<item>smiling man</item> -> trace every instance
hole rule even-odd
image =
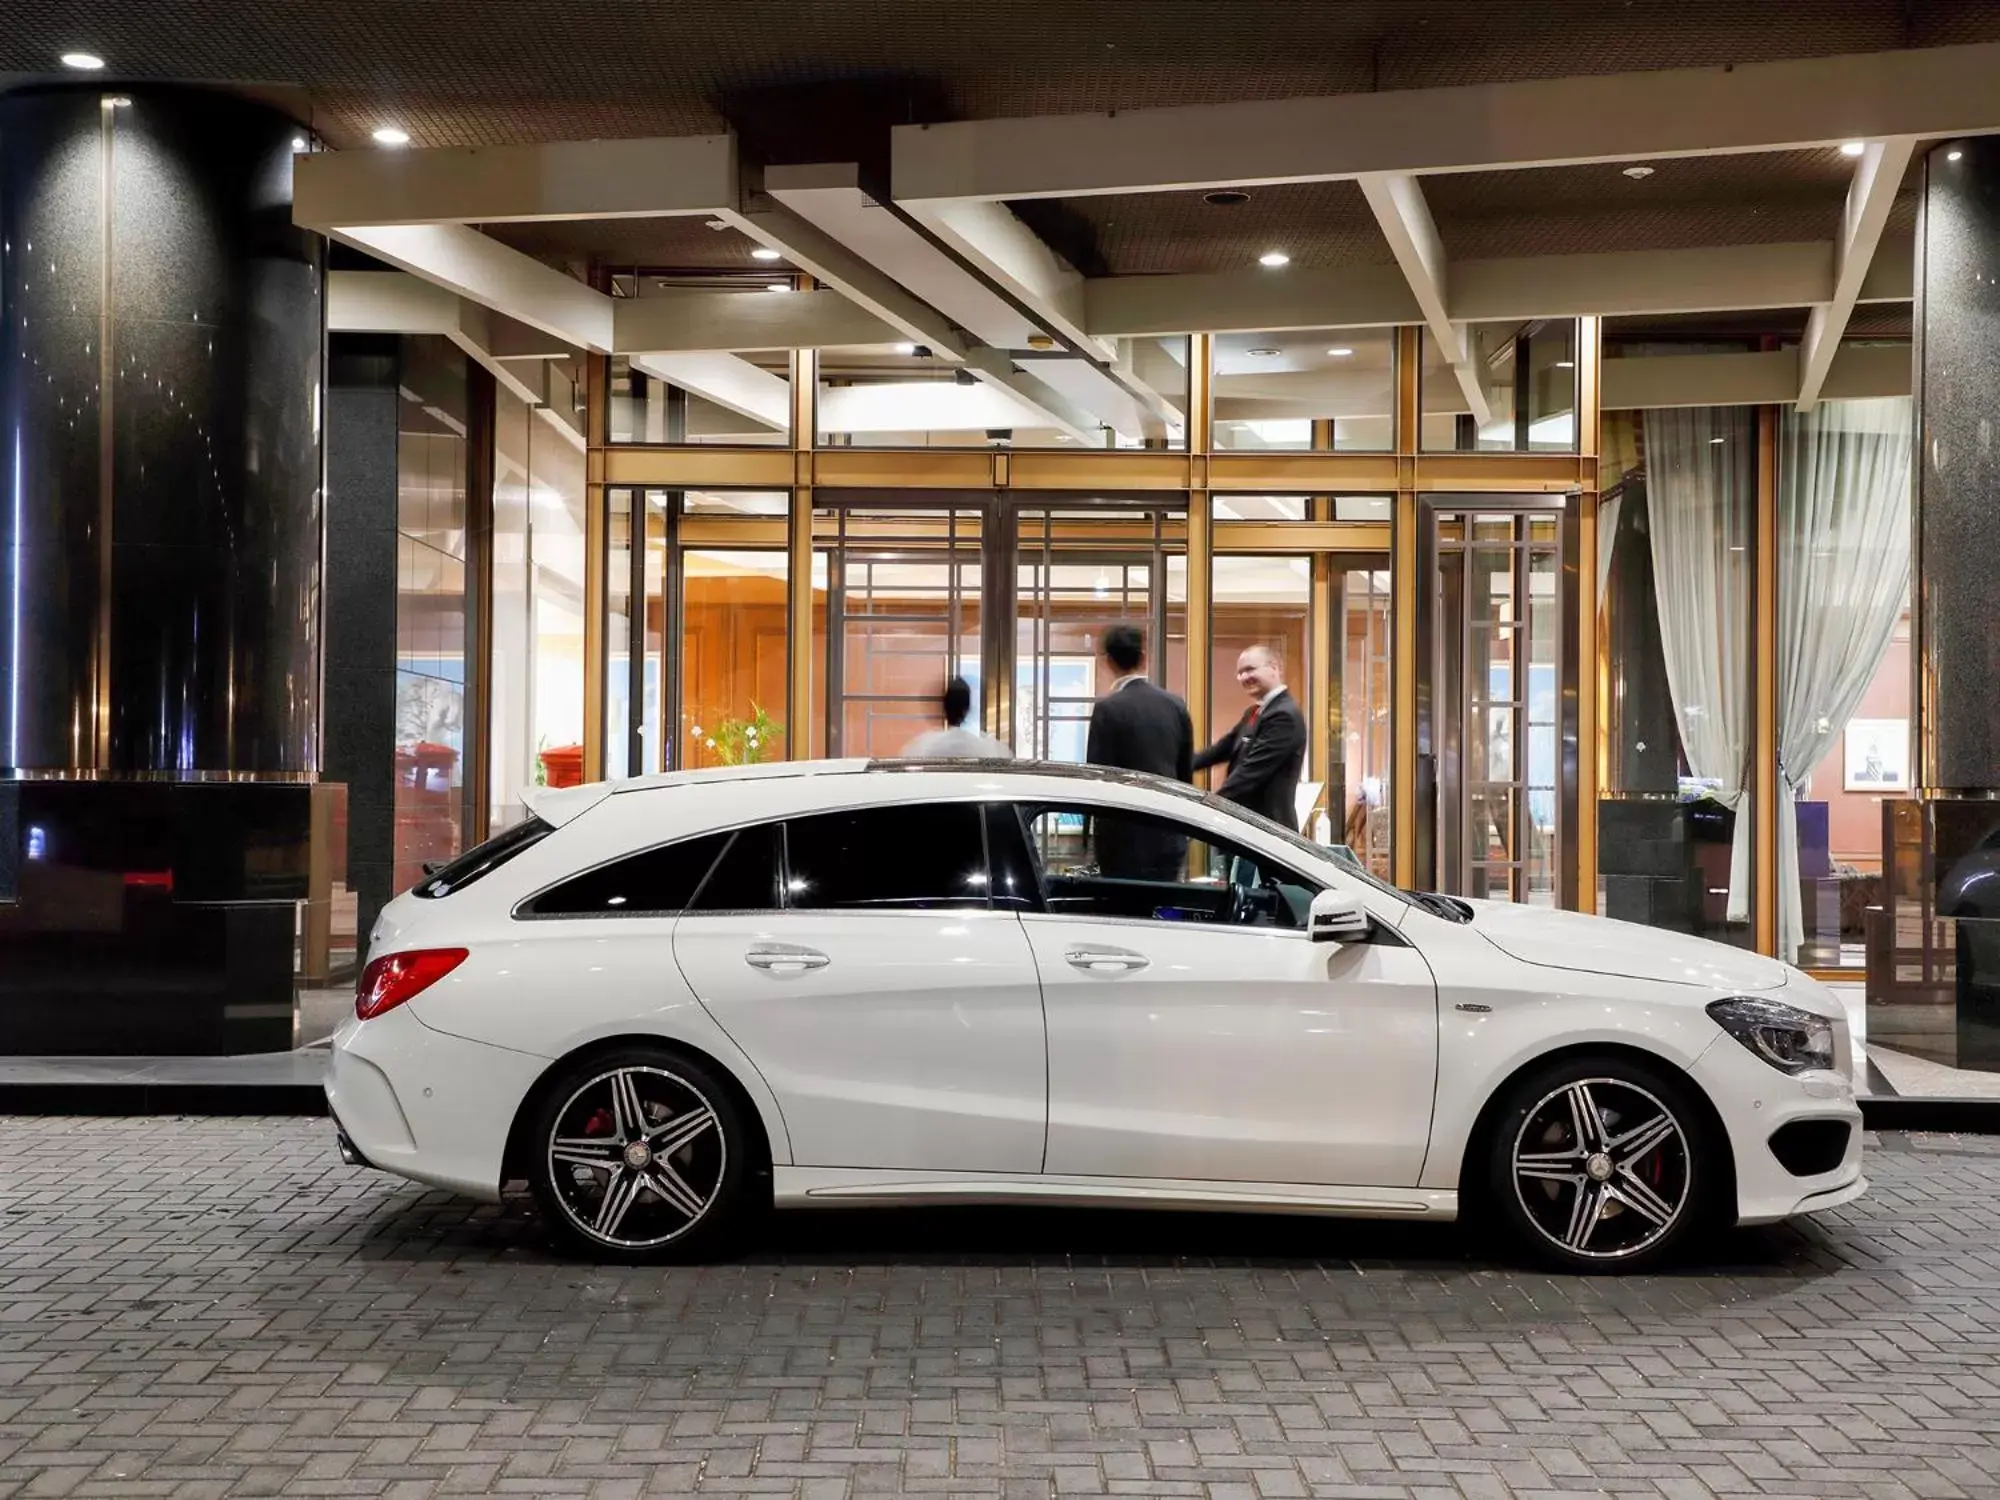
[[[1287,827],[1296,827],[1296,794],[1304,759],[1306,739],[1300,707],[1283,682],[1283,661],[1271,647],[1256,644],[1240,653],[1235,670],[1238,683],[1252,702],[1242,718],[1229,732],[1194,757],[1195,770],[1226,763],[1229,770],[1217,792],[1221,797],[1260,813]]]

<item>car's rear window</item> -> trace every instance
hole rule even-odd
[[[553,832],[553,827],[539,818],[531,816],[524,821],[506,829],[445,864],[413,888],[413,895],[432,900],[448,895],[484,877]]]

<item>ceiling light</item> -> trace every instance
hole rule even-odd
[[[1640,180],[1654,175],[1655,170],[1652,166],[1640,165],[1634,165],[1623,169],[1623,175],[1634,180]]]
[[[87,52],[73,51],[62,54],[60,60],[63,66],[80,71],[97,71],[105,68],[105,61],[99,56]]]
[[[387,147],[399,147],[409,144],[410,137],[406,131],[392,126],[386,126],[374,130],[372,138],[377,144]]]
[[[1281,352],[1275,347],[1254,347],[1247,350],[1248,355],[1255,357],[1275,357]]]
[[[1709,439],[1710,445],[1721,445],[1726,442],[1726,438],[1722,436],[1717,436]]]
[[[795,290],[789,283],[774,283],[766,286],[765,290],[770,293],[787,294]]]
[[[302,136],[294,136],[292,143],[292,148],[295,152],[304,151],[307,147],[307,140]]]
[[[893,345],[894,352],[899,355],[913,355],[916,350],[916,344],[908,342],[903,342]]]
[[[1962,149],[1953,149],[1947,153],[1947,160],[1954,162],[1959,161],[1963,155]]]
[[[1355,352],[1351,347],[1340,346],[1327,349],[1326,353],[1329,357],[1338,358],[1352,357]]]
[[[1860,141],[1849,141],[1842,144],[1839,149],[1841,154],[1846,157],[1853,158],[1861,156],[1865,149],[1864,143]]]
[[[1575,361],[1571,360],[1561,360],[1555,362],[1555,367],[1561,369],[1573,369],[1575,366]]]
[[[1271,268],[1283,267],[1289,263],[1291,258],[1286,252],[1279,250],[1270,250],[1259,256],[1259,264]]]
[[[752,250],[752,258],[760,261],[771,262],[781,259],[781,253],[774,248],[760,246]]]
[[[1217,189],[1204,194],[1204,202],[1214,206],[1237,206],[1247,202],[1250,196],[1247,192],[1235,189]]]

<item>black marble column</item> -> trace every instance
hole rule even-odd
[[[1919,775],[1936,877],[1936,912],[1955,921],[1953,984],[1957,1007],[1957,1061],[1961,1067],[2000,1069],[2000,589],[1995,586],[1995,558],[2000,555],[2000,254],[2000,140],[1978,137],[1935,145],[1924,157],[1916,293],[1915,391],[1918,440],[1915,517]]]
[[[0,1051],[201,1052],[290,1045],[295,902],[306,894],[307,784],[318,768],[322,527],[320,409],[324,243],[291,225],[291,180],[299,127],[264,106],[206,90],[59,88],[0,97],[0,776],[11,783],[0,893]]]

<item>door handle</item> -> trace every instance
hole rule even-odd
[[[1085,972],[1100,973],[1134,972],[1146,968],[1150,962],[1144,955],[1128,950],[1113,948],[1090,949],[1074,948],[1065,952],[1065,959],[1073,967]]]
[[[744,956],[746,964],[761,971],[781,976],[797,974],[826,967],[832,961],[825,953],[807,947],[785,944],[760,944],[747,951]]]

